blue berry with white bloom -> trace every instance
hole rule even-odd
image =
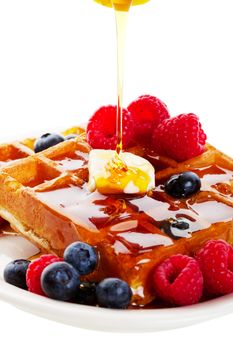
[[[71,265],[66,262],[54,262],[46,267],[43,271],[41,277],[41,286],[45,294],[49,297],[53,299],[61,300],[66,301],[70,300],[75,297],[79,288],[80,284],[79,274],[75,268]]]
[[[132,296],[132,292],[130,286],[124,281],[120,279],[116,278],[106,278],[99,283],[96,289],[96,293],[97,301],[98,305],[102,307],[109,308],[124,309],[128,307],[130,303]]]
[[[30,261],[23,259],[17,259],[7,264],[4,270],[4,280],[8,283],[25,290],[27,289],[26,280],[26,275],[27,269],[30,263]]]
[[[86,243],[82,242],[74,242],[65,249],[64,256],[64,260],[76,268],[80,275],[85,275],[89,274],[94,271],[97,265],[98,261],[98,256],[95,248]]]

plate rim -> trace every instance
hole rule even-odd
[[[153,332],[185,327],[210,320],[227,314],[233,312],[233,293],[228,295],[193,305],[180,307],[158,309],[140,310],[123,310],[109,309],[93,306],[89,306],[71,303],[54,300],[34,294],[11,285],[0,279],[0,298],[4,301],[13,305],[22,310],[44,318],[81,328],[101,331],[130,333]]]

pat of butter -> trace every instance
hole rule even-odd
[[[123,193],[128,194],[142,194],[146,193],[155,187],[155,172],[153,166],[145,159],[128,152],[121,152],[118,159],[115,151],[111,150],[104,150],[96,149],[89,152],[89,162],[88,166],[89,170],[89,181],[88,186],[91,192],[97,189],[101,194],[119,194]]]

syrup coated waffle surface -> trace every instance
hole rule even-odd
[[[34,154],[34,146],[36,139],[37,138],[29,138],[22,140],[9,143],[4,143],[0,144],[0,167],[2,167],[24,158],[25,158],[33,154]],[[72,134],[82,135],[83,134],[85,130],[81,127],[74,127],[67,129],[61,133],[64,137],[65,136]],[[5,221],[1,218],[0,217],[0,226]]]
[[[34,144],[36,139],[34,138],[28,138],[23,140],[10,143],[4,143],[0,144],[0,166],[4,166],[17,160],[25,158],[29,156],[30,155],[34,154]],[[81,135],[84,134],[84,129],[80,127],[73,127],[68,129],[67,129],[61,133],[64,136],[71,134]]]
[[[207,146],[206,152],[200,156],[183,163],[177,163],[172,160],[154,155],[148,157],[159,171],[156,172],[157,189],[146,196],[105,196],[97,192],[90,193],[87,188],[88,174],[87,167],[89,147],[82,136],[66,141],[40,153],[2,167],[0,174],[0,215],[10,222],[19,233],[37,245],[41,250],[61,255],[67,245],[76,240],[81,240],[96,246],[100,253],[100,264],[95,274],[89,279],[98,279],[108,276],[117,276],[127,281],[134,291],[133,305],[145,305],[155,297],[150,284],[150,275],[155,265],[175,253],[192,254],[207,240],[217,238],[233,243],[233,160],[211,146]],[[170,175],[189,170],[194,171],[200,176],[202,183],[201,191],[190,198],[178,200],[171,197],[164,192],[163,185]],[[142,149],[134,147],[133,152],[140,154]],[[185,228],[179,229],[180,221],[185,222]],[[143,156],[147,156],[143,150]]]

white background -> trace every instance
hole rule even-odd
[[[116,86],[115,31],[113,12],[88,0],[0,0],[0,116],[1,120],[0,135],[2,140],[33,134],[38,129],[46,131],[58,130],[87,120],[94,110],[104,104],[115,103]],[[193,112],[199,115],[210,142],[232,155],[232,124],[233,109],[232,96],[233,74],[233,52],[232,48],[233,28],[233,15],[232,0],[152,0],[146,5],[132,9],[129,22],[127,46],[125,84],[125,105],[141,94],[148,93],[156,95],[166,102],[173,116],[183,112]],[[206,347],[214,349],[231,347],[233,315],[185,329],[155,334],[111,334],[86,331],[58,324],[21,312],[6,304],[0,302],[0,349],[7,349],[53,349],[90,348],[101,349],[117,349],[129,347],[137,350],[148,347],[168,349],[196,349]]]

